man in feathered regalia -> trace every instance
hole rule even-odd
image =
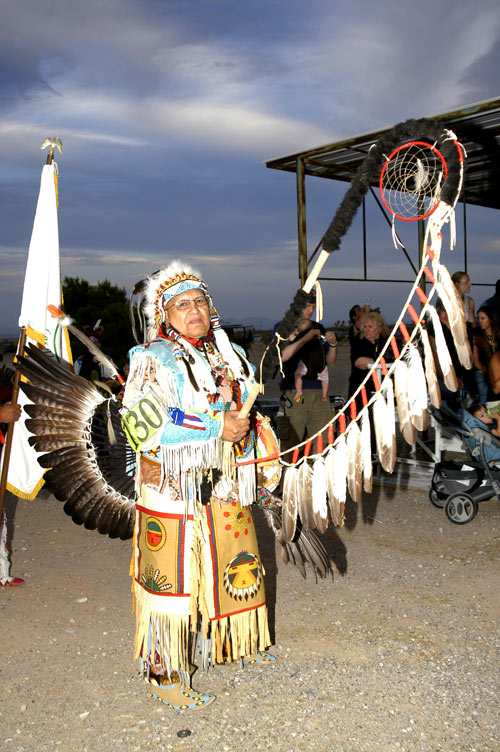
[[[151,695],[175,710],[207,706],[215,696],[194,691],[190,686],[193,635],[199,633],[198,647],[203,667],[242,659],[244,663],[267,662],[275,659],[263,650],[270,644],[262,567],[249,505],[256,500],[256,464],[235,467],[234,459],[253,459],[257,440],[255,421],[237,415],[254,381],[253,370],[242,349],[231,343],[222,328],[215,307],[200,274],[185,263],[175,261],[146,280],[143,287],[148,340],[131,351],[130,373],[123,397],[122,422],[127,436],[137,455],[137,497],[133,567],[136,620],[135,656],[140,659],[144,679],[150,683]]]

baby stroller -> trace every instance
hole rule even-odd
[[[478,503],[500,495],[500,440],[484,428],[479,427],[479,421],[463,410],[458,414],[452,411],[443,403],[440,409],[431,408],[434,417],[448,432],[452,432],[460,438],[467,457],[465,461],[444,460],[435,465],[429,496],[431,502],[435,507],[444,508],[447,518],[456,524],[466,524],[474,518],[478,510]]]

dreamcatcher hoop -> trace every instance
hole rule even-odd
[[[395,217],[403,221],[412,222],[427,218],[436,210],[441,198],[441,189],[448,176],[448,165],[443,155],[434,145],[424,141],[411,141],[397,147],[386,159],[380,173],[379,188],[382,201],[387,210]]]

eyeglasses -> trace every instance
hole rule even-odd
[[[185,299],[175,302],[171,305],[166,307],[166,311],[174,307],[179,311],[183,312],[189,310],[193,304],[198,308],[205,308],[209,306],[208,299],[204,296],[200,296],[195,298]]]

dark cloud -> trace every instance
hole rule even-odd
[[[447,0],[439,3],[423,0],[418,6],[405,0],[384,3],[312,0],[307,3],[273,0],[236,3],[232,0],[87,0],[84,4],[75,0],[18,0],[3,7],[0,31],[0,248],[5,282],[0,299],[0,321],[15,326],[22,285],[22,268],[28,247],[44,155],[38,150],[46,135],[60,135],[65,149],[60,158],[60,228],[63,274],[110,280],[125,287],[172,255],[192,258],[205,272],[227,317],[244,318],[257,307],[269,318],[278,319],[297,286],[295,176],[265,169],[264,160],[417,116],[426,115],[496,95],[500,52],[493,0],[482,0],[474,10]],[[327,318],[345,318],[351,303],[369,296],[394,317],[407,287],[326,282]],[[369,203],[368,244],[371,277],[406,276],[409,270],[393,248],[387,225]],[[316,246],[342,198],[347,185],[307,179],[307,214],[310,251]],[[357,276],[361,269],[362,235],[358,217],[325,271],[330,276]],[[476,220],[472,211],[469,217],[470,235],[478,240],[470,261],[478,270],[475,280],[486,279],[498,229],[492,230],[491,214]],[[407,245],[416,258],[416,234],[408,231]]]

